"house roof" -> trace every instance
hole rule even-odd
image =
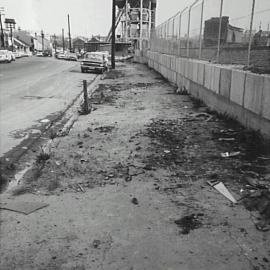
[[[242,28],[236,27],[229,24],[228,26],[228,30],[229,29],[237,31],[242,32],[245,30]]]
[[[28,45],[21,41],[16,38],[13,38],[13,40],[16,46],[17,44],[17,46],[30,47]]]
[[[22,42],[27,45],[30,46],[32,45],[32,39],[33,39],[31,35],[26,31],[15,31],[14,33],[14,37]]]

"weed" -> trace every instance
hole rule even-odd
[[[50,154],[46,153],[43,151],[38,155],[37,155],[36,159],[36,163],[39,164],[44,164],[46,161],[50,159]]]

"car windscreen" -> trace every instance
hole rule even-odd
[[[103,60],[103,56],[102,55],[92,54],[86,54],[85,57],[85,59],[89,60],[98,61],[102,61]]]

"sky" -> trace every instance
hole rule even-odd
[[[67,14],[70,14],[71,32],[72,36],[89,36],[98,34],[105,35],[108,33],[111,23],[111,6],[112,0],[0,0],[0,7],[5,7],[5,17],[15,19],[18,26],[22,29],[40,33],[41,29],[48,34],[60,34],[63,27],[67,34]],[[240,16],[250,14],[251,0],[224,0],[224,12],[234,18],[235,24],[239,24],[248,25],[248,20]],[[178,12],[178,11],[191,4],[194,0],[157,0],[157,24],[162,22]],[[258,14],[255,18],[255,24],[258,25],[262,20],[262,24],[266,25],[270,22],[270,0],[256,0],[256,6],[257,10],[269,9],[269,11]],[[206,9],[210,16],[218,16],[220,0],[206,0]],[[194,21],[199,18],[200,11],[199,7],[195,7],[193,15]]]

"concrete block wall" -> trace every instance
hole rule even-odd
[[[148,65],[160,73],[171,82],[176,84],[180,87],[185,87],[191,95],[201,99],[211,108],[222,113],[226,113],[237,120],[246,127],[260,131],[265,137],[270,138],[270,75],[265,75],[255,74],[250,72],[210,63],[205,61],[183,58],[166,54],[162,54],[158,52],[148,51],[147,56]]]

